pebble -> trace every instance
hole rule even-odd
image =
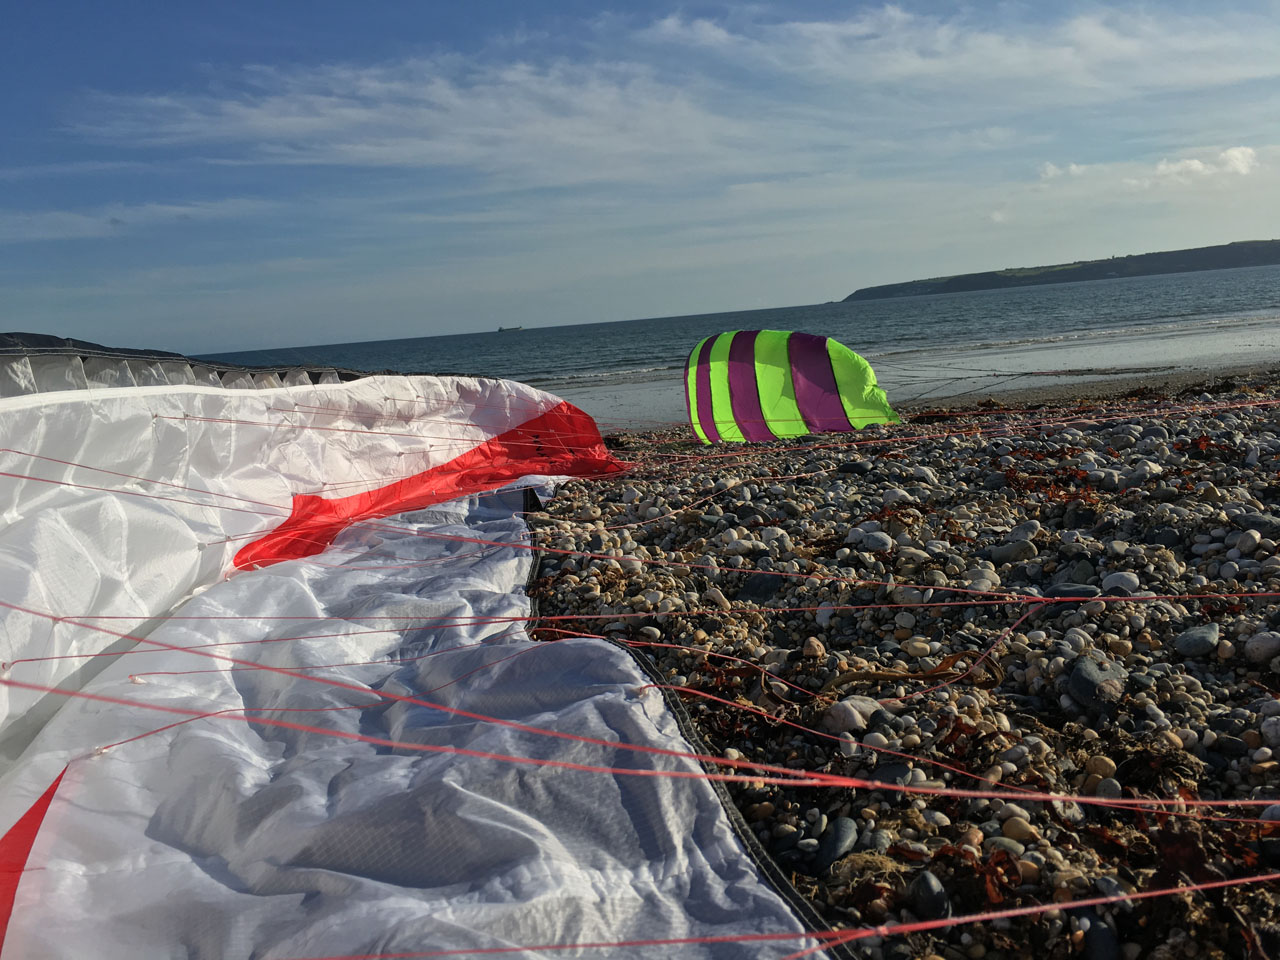
[[[1120,783],[1112,777],[1101,778],[1094,788],[1094,795],[1103,799],[1118,799],[1122,797],[1122,787]]]
[[[1100,663],[1089,657],[1081,657],[1076,660],[1067,687],[1073,699],[1088,710],[1101,710],[1117,702],[1123,694],[1128,672],[1113,661],[1105,660]]]
[[[1002,826],[1003,835],[1008,838],[1023,843],[1039,839],[1040,833],[1027,820],[1020,816],[1014,816],[1005,820]]]
[[[1002,835],[985,838],[982,845],[984,851],[990,853],[996,850],[1004,850],[1016,858],[1022,857],[1026,850],[1025,845],[1018,841]]]
[[[909,639],[902,644],[902,648],[903,652],[910,656],[915,658],[927,656],[931,653],[931,648],[928,642],[920,639]]]
[[[1260,727],[1260,732],[1263,740],[1267,746],[1273,749],[1280,748],[1280,716],[1272,716],[1263,720]]]
[[[813,867],[818,872],[825,871],[853,849],[859,837],[857,822],[848,817],[836,817],[829,822],[821,837]]]
[[[1268,663],[1280,654],[1280,633],[1267,631],[1254,634],[1244,644],[1244,656],[1249,663],[1256,664]]]
[[[767,573],[757,573],[749,576],[738,590],[736,598],[741,601],[760,603],[766,603],[773,600],[785,587],[784,579]]]
[[[1217,622],[1192,627],[1178,634],[1174,641],[1174,648],[1183,655],[1195,657],[1207,655],[1215,650],[1219,641],[1220,628]]]
[[[1069,597],[1081,597],[1090,598],[1100,596],[1102,592],[1099,587],[1080,583],[1064,582],[1049,587],[1044,590],[1043,595],[1050,598]]]
[[[1023,884],[1034,885],[1039,883],[1041,878],[1041,867],[1032,861],[1023,859],[1017,861],[1017,865],[1021,879]]]
[[[1083,955],[1090,960],[1121,960],[1122,955],[1120,942],[1113,930],[1106,924],[1100,921],[1092,923],[1085,933],[1082,941],[1083,947]]]
[[[1038,555],[1038,548],[1028,539],[1017,540],[991,548],[991,560],[1000,565],[1028,560]]]
[[[921,870],[911,882],[908,891],[908,899],[913,913],[922,919],[931,920],[946,918],[952,916],[952,907],[946,891],[941,881],[929,870]]]
[[[871,532],[863,535],[862,542],[862,546],[865,550],[872,551],[887,551],[892,549],[895,545],[893,540],[888,534],[881,532]]]
[[[1141,582],[1137,574],[1129,571],[1118,571],[1105,576],[1100,585],[1103,592],[1120,588],[1132,593],[1140,589]]]
[[[719,588],[712,587],[704,592],[703,599],[708,603],[716,606],[723,610],[727,611],[731,610],[731,605]]]

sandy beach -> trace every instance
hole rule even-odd
[[[556,627],[609,637],[649,656],[667,699],[688,713],[702,751],[735,764],[767,764],[841,781],[808,784],[736,783],[727,790],[746,834],[833,929],[850,931],[845,955],[888,960],[1274,956],[1280,921],[1272,886],[1255,880],[1280,868],[1280,841],[1266,824],[1280,813],[1280,537],[1280,380],[1265,370],[1239,365],[1214,371],[1125,372],[1064,391],[1062,384],[913,404],[897,426],[764,445],[700,447],[682,429],[622,434],[610,441],[634,470],[620,480],[570,483],[533,521],[546,557],[534,589],[542,615],[571,618]],[[1171,896],[1163,890],[1209,884],[1204,892]]]

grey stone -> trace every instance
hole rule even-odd
[[[1231,518],[1231,522],[1240,529],[1257,531],[1261,536],[1273,539],[1280,535],[1280,517],[1267,513],[1249,512],[1247,513],[1237,514]]]
[[[880,854],[886,853],[894,841],[894,836],[890,831],[882,829],[877,829],[864,836],[862,843],[866,848]]]
[[[1249,752],[1248,747],[1244,740],[1239,737],[1229,734],[1218,735],[1214,742],[1213,749],[1226,756],[1240,757]]]
[[[829,823],[821,838],[814,864],[814,868],[818,873],[826,870],[852,850],[858,838],[858,828],[855,821],[847,817],[837,817]]]
[[[872,532],[863,534],[861,546],[866,550],[871,551],[886,551],[893,548],[895,541],[887,533],[881,532]]]
[[[1027,540],[1031,540],[1041,530],[1041,525],[1039,521],[1034,519],[1030,519],[1014,527],[1005,537],[1006,542],[1011,542]]]
[[[1049,587],[1044,590],[1043,595],[1047,598],[1072,597],[1081,597],[1090,598],[1100,596],[1102,591],[1096,586],[1078,583],[1064,582]]]
[[[802,831],[790,824],[778,824],[773,829],[773,847],[776,852],[781,852],[795,848],[798,843],[803,837]]]
[[[984,852],[992,853],[998,850],[1003,850],[1015,857],[1021,857],[1025,852],[1025,845],[1008,837],[997,835],[985,839],[983,843]]]
[[[1056,814],[1066,822],[1073,825],[1078,825],[1085,821],[1085,813],[1080,805],[1072,801],[1056,801],[1051,801],[1050,805]]]
[[[1117,702],[1123,694],[1128,671],[1113,661],[1105,660],[1100,663],[1089,657],[1079,657],[1076,662],[1068,681],[1068,691],[1073,699],[1087,709],[1099,711]]]
[[[1118,587],[1132,593],[1140,588],[1141,582],[1137,574],[1130,571],[1117,571],[1106,576],[1101,583],[1102,590],[1107,591]]]
[[[1091,960],[1121,960],[1122,950],[1115,932],[1098,917],[1085,933],[1083,939],[1083,956]]]
[[[1267,746],[1274,748],[1280,748],[1280,716],[1272,716],[1263,720],[1260,726],[1260,731]]]
[[[1079,583],[1086,582],[1097,575],[1095,567],[1088,560],[1080,559],[1070,568],[1068,575],[1068,580]]]
[[[766,602],[773,599],[786,585],[785,578],[766,573],[756,573],[747,577],[737,593],[736,599],[747,602]]]
[[[997,564],[1013,563],[1030,559],[1038,555],[1038,548],[1028,539],[1022,539],[992,547],[990,551],[991,560]]]
[[[1239,551],[1242,557],[1251,557],[1257,551],[1261,538],[1260,534],[1255,530],[1249,529],[1242,532],[1235,544],[1235,548]]]
[[[905,785],[911,780],[911,769],[906,763],[887,763],[878,765],[874,771],[866,776],[868,780]]]
[[[1174,641],[1175,650],[1183,655],[1194,657],[1207,655],[1215,650],[1219,644],[1220,629],[1218,623],[1214,622],[1191,627],[1179,634]]]
[[[873,461],[863,460],[856,461],[845,461],[839,464],[837,468],[838,472],[844,474],[864,475],[871,472],[874,466]]]
[[[932,920],[950,917],[952,913],[952,907],[945,889],[939,879],[930,871],[922,870],[910,884],[908,895],[912,911],[919,917],[926,920]]]
[[[1244,648],[1245,659],[1254,664],[1267,663],[1275,657],[1280,654],[1280,633],[1269,631],[1255,634],[1246,641]]]
[[[1105,799],[1119,799],[1122,795],[1122,786],[1119,781],[1112,777],[1107,777],[1099,781],[1095,788],[1095,795],[1100,798]]]

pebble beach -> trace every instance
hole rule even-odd
[[[727,760],[718,772],[750,772],[740,761],[846,779],[840,784],[730,783],[727,795],[763,851],[832,929],[859,932],[844,955],[878,960],[1265,957],[1280,951],[1280,913],[1272,884],[1247,882],[1280,866],[1280,754],[1280,379],[1254,371],[1197,383],[1106,385],[1100,395],[959,398],[942,407],[904,411],[903,424],[793,441],[709,448],[690,442],[687,429],[622,434],[608,441],[633,470],[618,479],[570,482],[530,520],[544,557],[531,594],[555,629],[602,636],[635,647],[690,718],[698,751]],[[1146,893],[1195,884],[1214,885],[1202,892],[1144,897]]]

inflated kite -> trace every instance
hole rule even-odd
[[[765,330],[728,332],[702,339],[691,352],[686,368],[686,393],[689,416],[694,432],[703,443],[761,441],[826,432],[846,432],[872,424],[900,422],[866,360],[834,339],[797,332]]]

